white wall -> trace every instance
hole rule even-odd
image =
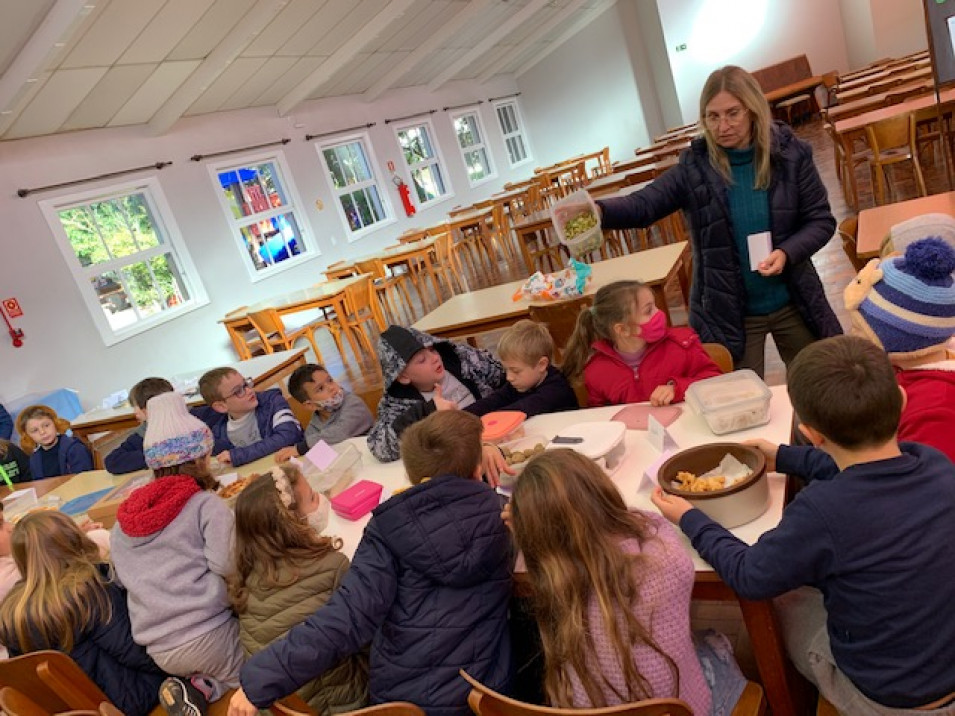
[[[412,219],[405,219],[393,184],[383,186],[400,218],[395,223],[349,245],[313,142],[303,142],[304,135],[376,121],[370,136],[383,173],[388,159],[400,167],[402,159],[392,128],[383,119],[515,92],[517,84],[505,77],[487,84],[455,83],[434,94],[420,89],[395,91],[368,105],[359,98],[343,98],[310,103],[289,118],[278,117],[271,109],[252,109],[186,119],[165,136],[153,137],[143,126],[98,130],[8,142],[0,144],[0,216],[4,217],[0,238],[0,298],[17,297],[26,315],[15,323],[26,332],[24,347],[16,348],[0,333],[0,402],[58,387],[77,388],[86,407],[150,374],[167,375],[235,360],[226,332],[216,321],[233,308],[323,280],[323,267],[349,255],[365,255],[394,242],[404,229],[438,223],[453,206],[473,203],[500,189],[504,182],[529,174],[527,165],[511,173],[495,115],[487,101],[479,106],[499,177],[472,190],[469,186],[448,113],[440,111],[431,116],[456,196],[420,212]],[[211,301],[210,305],[107,348],[102,342],[37,202],[70,193],[62,190],[18,198],[15,190],[73,180],[161,161],[172,160],[174,165],[154,174],[158,178]],[[293,140],[281,150],[303,202],[298,219],[307,225],[321,254],[293,269],[252,284],[220,204],[206,163],[189,162],[189,156],[278,140],[284,136]],[[110,186],[109,180],[71,190]],[[322,212],[315,207],[316,198],[325,203]]]
[[[877,58],[876,52],[874,31],[870,0],[839,0],[839,6],[844,29],[848,60],[848,69],[857,69],[865,66]]]
[[[657,0],[668,55],[684,121],[688,123],[698,118],[698,99],[705,80],[714,69],[727,64],[737,64],[749,70],[755,70],[805,53],[815,74],[849,69],[839,5],[827,0]],[[688,45],[684,52],[675,49],[682,44]]]
[[[616,9],[612,7],[517,79],[521,93],[521,106],[529,128],[534,154],[534,166],[546,165],[576,154],[594,151],[609,145],[614,160],[632,157],[634,148],[647,144],[649,139],[624,32]]]
[[[924,9],[921,0],[871,0],[871,12],[874,34],[875,56],[870,61],[886,57],[895,57],[907,55],[928,48],[928,42],[926,33]]]

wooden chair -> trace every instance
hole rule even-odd
[[[421,708],[414,704],[409,702],[389,702],[341,714],[341,716],[425,716],[425,712]]]
[[[872,154],[871,150],[867,148],[860,150],[855,149],[855,141],[851,140],[847,141],[840,135],[836,133],[832,123],[825,122],[824,127],[829,135],[834,148],[837,175],[840,180],[847,204],[857,212],[859,208],[859,197],[856,176],[856,168],[870,161]]]
[[[461,669],[460,674],[472,687],[467,701],[475,716],[693,716],[693,712],[685,702],[678,699],[650,699],[638,702],[609,707],[578,709],[545,707],[521,702],[498,693],[480,683]]]
[[[587,295],[564,300],[542,303],[534,303],[529,306],[530,319],[536,322],[545,324],[554,342],[555,348],[555,362],[559,363],[566,345],[576,327],[579,313],[593,304],[593,296]]]
[[[851,215],[838,224],[837,233],[841,238],[843,250],[852,265],[857,272],[862,270],[868,261],[859,258],[857,254],[857,242],[858,220],[857,216]]]
[[[329,265],[324,272],[328,280],[343,278],[354,275],[359,272],[356,266],[350,262],[342,260]]]
[[[609,146],[605,146],[597,157],[597,166],[592,169],[591,174],[591,178],[595,178],[608,175],[613,172],[610,156],[610,151]]]
[[[278,350],[290,350],[298,340],[305,338],[310,343],[318,363],[323,364],[324,362],[316,342],[314,332],[321,328],[328,328],[331,333],[340,352],[344,359],[344,353],[341,341],[341,328],[336,320],[318,319],[291,330],[287,329],[281,316],[277,310],[272,308],[268,308],[248,313],[250,319],[265,347],[266,353],[270,354]]]
[[[361,273],[370,273],[374,278],[374,287],[383,307],[388,314],[391,323],[404,325],[398,311],[398,307],[402,299],[407,312],[408,324],[415,321],[416,317],[407,286],[408,276],[404,274],[389,275],[380,260],[373,259],[355,262]]]
[[[384,389],[382,384],[372,387],[368,387],[360,390],[356,388],[355,392],[366,404],[373,416],[377,416],[377,409],[383,395]]]
[[[376,352],[369,337],[364,330],[364,326],[369,323],[374,324],[376,334],[380,334],[387,327],[376,298],[373,280],[370,275],[362,280],[351,284],[344,289],[344,315],[340,316],[342,327],[348,337],[356,356],[360,361],[378,364],[376,357]],[[359,353],[352,337],[353,335],[367,352],[363,356]]]
[[[714,361],[724,374],[733,372],[734,368],[733,359],[728,349],[720,343],[703,343],[702,347],[711,359]]]
[[[225,315],[223,322],[229,334],[240,360],[249,360],[253,355],[265,353],[265,349],[251,321],[247,315],[247,306],[241,306]]]
[[[77,710],[97,712],[101,703],[108,703],[109,699],[103,692],[68,655],[57,651],[47,650],[29,653],[0,662],[0,687],[12,687],[34,703],[44,713],[56,714]]]
[[[442,232],[435,235],[435,259],[432,265],[432,270],[438,278],[446,284],[450,296],[457,294],[456,287],[463,293],[469,290],[459,254],[464,247],[454,243],[451,233],[446,229]]]
[[[520,702],[498,693],[481,684],[463,670],[459,674],[473,687],[467,701],[475,716],[693,716],[691,709],[684,701],[672,698],[648,699],[633,703],[607,707],[575,709],[546,707]],[[748,681],[730,716],[763,716],[766,712],[766,705],[762,686]]]
[[[76,710],[53,712],[43,708],[23,693],[15,688],[7,686],[0,689],[0,710],[6,716],[101,716],[100,711],[96,710]],[[117,716],[123,716],[121,712],[115,709]]]
[[[876,200],[879,205],[886,203],[886,167],[906,161],[911,161],[919,196],[927,196],[927,190],[918,157],[916,143],[915,115],[911,112],[903,115],[883,119],[866,126],[866,133],[869,146],[872,151],[872,156],[869,160],[876,191]]]

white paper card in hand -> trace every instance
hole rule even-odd
[[[773,249],[771,232],[765,231],[758,233],[748,235],[747,239],[750,262],[750,270],[757,271],[761,262],[767,260]]]
[[[335,460],[339,454],[328,444],[324,441],[320,440],[303,456],[320,470],[326,470]]]
[[[673,447],[662,452],[660,456],[649,465],[644,472],[639,486],[637,490],[640,493],[648,484],[650,488],[658,486],[657,476],[660,468],[666,460],[670,458],[676,451]]]

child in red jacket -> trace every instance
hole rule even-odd
[[[564,355],[563,369],[569,380],[574,381],[582,372],[590,406],[596,406],[650,401],[653,406],[683,401],[686,388],[695,381],[718,375],[722,372],[704,350],[697,334],[690,327],[668,328],[665,314],[655,306],[653,291],[639,281],[618,281],[598,289],[592,307],[581,312]]]

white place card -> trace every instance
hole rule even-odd
[[[322,440],[320,440],[303,456],[320,470],[325,470],[338,458],[338,453],[329,444]]]
[[[757,271],[760,263],[767,260],[773,249],[771,232],[765,231],[758,233],[748,235],[747,239],[750,262],[750,270]]]

